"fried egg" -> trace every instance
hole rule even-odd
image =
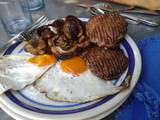
[[[34,86],[37,90],[46,95],[49,99],[58,101],[77,102],[79,103],[91,101],[104,97],[108,95],[114,94],[118,92],[122,89],[122,87],[118,87],[113,85],[111,81],[105,81],[97,77],[88,69],[87,68],[85,64],[81,58],[75,57],[76,58],[72,58],[65,61],[60,61],[49,69],[40,79],[36,81]]]
[[[48,55],[46,55],[35,57],[32,56],[27,54],[22,54],[24,55],[15,55],[1,56],[0,59],[0,94],[1,94],[10,89],[14,90],[18,90],[22,89],[26,86],[31,84],[36,80],[43,74],[46,72],[49,67],[51,67],[51,64],[55,62],[55,59],[52,57]],[[47,61],[49,62],[46,62]]]
[[[82,58],[78,57],[75,57],[68,59],[61,62],[60,66],[61,70],[65,72],[73,75],[78,76],[85,71],[86,71],[87,67],[85,62]]]

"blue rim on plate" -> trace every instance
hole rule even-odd
[[[16,96],[11,92],[13,91],[9,91],[4,94],[13,102],[13,103],[23,108],[34,112],[46,114],[52,114],[56,115],[71,114],[86,111],[104,104],[105,103],[110,100],[117,95],[111,95],[99,100],[93,102],[87,103],[77,104],[73,103],[75,104],[63,105],[47,105],[39,103],[29,98],[21,93],[21,91],[17,91],[16,93],[20,95],[22,97],[29,102],[34,103],[38,105],[51,107],[56,108],[62,108],[73,107],[80,106],[80,108],[76,108],[69,110],[48,110],[33,106],[23,102]],[[122,42],[122,44],[126,51],[128,55],[129,61],[128,71],[127,75],[129,74],[133,74],[135,66],[135,58],[133,50],[131,46],[128,42],[127,40],[126,40]],[[18,42],[11,46],[5,51],[4,55],[6,55],[11,54],[16,47],[22,43],[20,42]],[[84,105],[86,104],[86,106]],[[82,108],[81,106],[82,104]]]

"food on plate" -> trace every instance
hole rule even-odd
[[[78,57],[74,57],[63,61],[60,63],[60,67],[63,72],[70,73],[76,76],[80,76],[79,75],[87,70],[87,67],[85,62],[82,58]]]
[[[41,39],[45,41],[46,39],[46,41],[54,36],[55,34],[47,25],[45,26],[43,26],[38,29],[37,32]]]
[[[56,29],[56,33],[60,35],[61,34],[63,34],[63,30],[64,20],[63,19],[59,19],[55,20],[52,24],[49,25],[55,28]]]
[[[62,36],[57,37],[59,36],[56,36],[53,38],[49,40],[48,39],[48,43],[51,48],[52,53],[58,57],[58,58],[63,59],[71,58],[72,57],[80,54],[82,50],[88,46],[89,46],[89,43],[86,37],[85,35],[84,37],[84,35],[77,39],[77,41],[74,41],[66,39],[65,36],[61,35]]]
[[[128,60],[126,56],[124,55],[123,51],[119,49],[119,45],[126,33],[127,29],[127,24],[123,17],[118,14],[117,12],[107,14],[99,15],[93,17],[87,22],[83,22],[79,19],[74,16],[69,15],[64,19],[60,19],[56,20],[52,23],[47,26],[47,25],[41,27],[37,30],[40,37],[40,38],[45,39],[46,47],[48,46],[50,50],[44,49],[43,47],[43,51],[51,51],[57,58],[62,59],[66,59],[71,58],[77,55],[81,55],[82,57],[87,63],[92,72],[96,75],[102,79],[106,80],[110,80],[118,78],[126,69],[128,64]],[[44,30],[48,31],[48,35],[44,35],[47,34]],[[45,34],[41,34],[44,32]],[[51,33],[54,32],[54,34]],[[120,59],[117,58],[122,58]],[[122,62],[123,64],[120,63]],[[102,66],[104,65],[105,67]]]
[[[89,46],[89,42],[85,34],[85,32],[84,23],[77,18],[73,16],[67,16],[64,21],[63,26],[63,28],[61,25],[61,29],[63,29],[63,31],[61,31],[61,34],[57,34],[56,36],[51,39],[48,40],[48,45],[50,46],[52,53],[56,55],[58,58],[63,59],[70,58],[74,56],[79,54],[81,51],[82,50],[88,46]],[[54,25],[56,21],[51,24]],[[58,26],[57,29],[59,29]]]
[[[59,19],[48,25],[43,26],[37,29],[37,33],[39,37],[37,41],[36,39],[36,43],[32,42],[28,42],[28,45],[25,46],[25,50],[35,55],[46,54],[53,54],[59,58],[64,59],[72,57],[79,54],[82,49],[88,46],[89,46],[89,42],[86,36],[85,31],[85,24],[80,20],[74,16],[68,16],[63,20],[64,19]],[[40,45],[34,45],[37,43],[42,43],[43,41],[43,47]]]
[[[65,35],[67,39],[74,40],[75,40],[80,37],[83,33],[83,27],[81,21],[77,18],[73,16],[67,16],[65,20],[65,22],[63,26],[63,30],[64,34]]]
[[[46,43],[42,38],[38,38],[38,40],[30,40],[30,41],[26,43],[24,48],[26,52],[29,52],[34,55],[41,55],[51,53],[51,52]]]
[[[93,17],[87,22],[86,27],[86,33],[88,37],[90,42],[95,43],[100,47],[111,48],[117,47],[124,37],[126,33],[127,29],[127,23],[124,18],[117,13],[117,12],[107,14],[99,15]]]
[[[38,90],[46,95],[49,99],[59,101],[76,102],[81,103],[95,100],[101,98],[105,97],[105,96],[114,94],[118,92],[123,89],[123,86],[116,86],[110,81],[105,81],[95,76],[90,70],[91,69],[86,69],[86,71],[79,73],[79,75],[78,76],[74,74],[67,72],[64,71],[61,67],[61,65],[63,61],[59,61],[56,65],[50,68],[40,79],[35,82],[34,87]],[[78,66],[78,63],[74,63],[77,64]]]
[[[28,59],[28,62],[36,65],[40,67],[52,64],[55,64],[57,60],[56,59],[54,55],[49,55],[45,54],[43,55],[39,55]]]
[[[82,59],[83,58],[86,60],[90,70],[97,76],[101,78],[101,79],[108,80],[118,79],[127,68],[128,64],[128,58],[124,55],[123,51],[119,48],[112,50],[114,49],[108,49],[106,50],[99,47],[91,47],[85,51],[82,55]]]
[[[88,22],[84,22],[74,16],[68,16],[63,19],[58,19],[51,23],[40,27],[34,32],[38,35],[28,42],[26,44],[24,47],[25,51],[30,53],[34,55],[33,57],[24,56],[8,56],[0,58],[0,72],[3,72],[0,76],[0,83],[2,87],[0,89],[1,93],[9,89],[18,90],[23,88],[27,85],[31,84],[35,81],[34,85],[40,92],[45,93],[47,97],[53,100],[73,102],[86,102],[91,101],[110,95],[114,94],[118,92],[124,88],[124,85],[117,86],[113,84],[112,80],[118,79],[127,70],[128,64],[128,58],[120,48],[119,46],[121,41],[125,34],[127,29],[127,25],[123,17],[122,17],[117,13],[109,13],[111,14],[98,15],[91,18]]]
[[[51,49],[52,53],[58,57],[58,58],[62,59],[66,59],[76,55],[77,54],[78,54],[76,42],[72,40],[68,40],[64,35],[59,35],[61,36],[56,36],[53,38],[48,40],[48,43]]]
[[[15,55],[1,56],[0,59],[0,94],[4,93],[5,92],[10,89],[14,90],[18,90],[22,89],[26,86],[31,84],[44,74],[50,66],[50,65],[45,66],[41,67],[36,66],[38,65],[30,64],[32,63],[28,62],[28,59],[33,58],[31,57],[33,56],[24,54],[25,55]]]

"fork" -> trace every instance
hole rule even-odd
[[[32,34],[31,33],[37,28],[48,23],[49,21],[49,19],[45,16],[40,17],[38,20],[37,20],[30,26],[25,30],[21,32],[7,42],[4,46],[0,48],[0,54],[2,52],[10,46],[16,43],[16,42],[27,41],[31,39],[32,38]]]

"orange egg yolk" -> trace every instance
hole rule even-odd
[[[45,54],[43,55],[39,55],[31,58],[27,61],[29,62],[36,65],[40,67],[52,64],[55,64],[56,63],[56,59],[54,55],[49,55]]]
[[[82,58],[78,57],[73,57],[73,58],[65,60],[61,62],[60,67],[64,72],[73,74],[74,75],[79,76],[80,74],[81,73],[85,71],[86,71],[87,67],[85,62]]]

